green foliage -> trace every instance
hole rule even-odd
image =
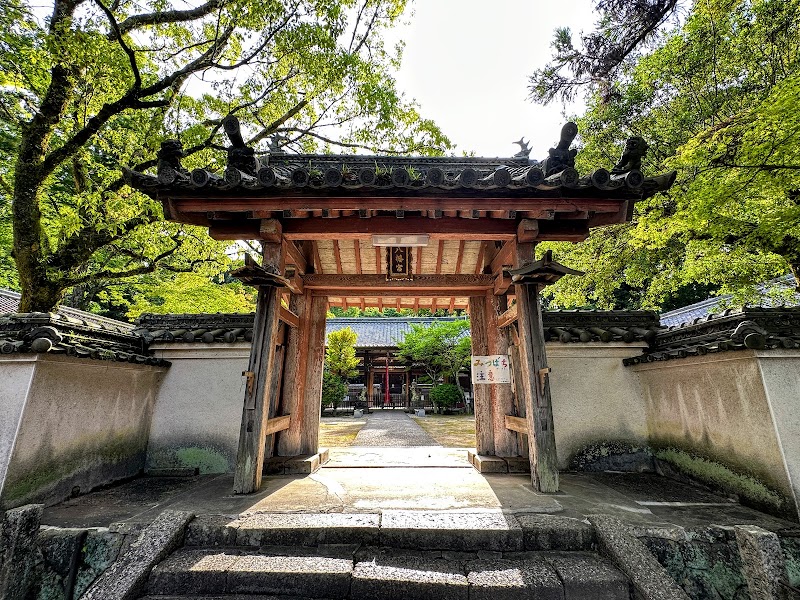
[[[432,388],[430,392],[430,398],[434,405],[440,408],[451,408],[463,400],[463,394],[459,387],[453,384],[441,384]]]
[[[453,377],[457,380],[457,374],[468,365],[471,352],[471,341],[468,332],[470,324],[467,320],[437,322],[427,326],[420,324],[411,324],[411,330],[406,333],[403,340],[398,342],[398,356],[408,362],[421,364],[432,381],[436,382],[441,377],[447,378]]]
[[[340,330],[331,332],[328,336],[326,349],[325,366],[328,371],[344,380],[357,374],[358,370],[359,360],[356,356],[355,346],[357,339],[357,335],[349,326]]]
[[[337,409],[347,392],[347,386],[341,377],[327,370],[323,372],[322,396],[322,407],[332,406]]]
[[[232,113],[240,120],[246,141],[260,153],[266,152],[271,137],[281,136],[280,144],[294,151],[327,151],[335,147],[438,155],[451,144],[444,135],[395,89],[393,74],[399,63],[402,48],[387,48],[382,35],[402,18],[406,0],[211,0],[188,11],[182,3],[151,0],[144,3],[56,0],[52,17],[42,23],[25,0],[9,0],[0,14],[0,249],[0,282],[22,289],[22,310],[50,310],[70,288],[87,304],[97,303],[104,284],[147,275],[145,287],[158,277],[170,283],[175,273],[196,272],[210,279],[230,271],[229,244],[210,240],[203,229],[163,222],[161,203],[128,188],[122,175],[123,165],[142,171],[156,167],[155,155],[163,139],[179,137],[188,153],[183,165],[189,169],[203,165],[219,172],[224,168],[226,139],[221,132],[221,119]],[[14,228],[13,246],[18,278],[8,274],[9,227]]]
[[[787,297],[794,290],[776,285],[763,293],[757,285],[792,271],[797,286],[800,281],[800,148],[796,141],[800,129],[797,90],[800,85],[800,0],[716,0],[694,5],[683,25],[662,35],[656,48],[621,70],[617,78],[590,98],[588,111],[579,119],[582,149],[577,158],[580,171],[613,164],[626,136],[643,136],[651,147],[642,169],[650,176],[674,168],[679,176],[671,191],[636,204],[632,223],[596,229],[583,245],[553,244],[560,261],[588,272],[584,278],[565,278],[547,291],[554,306],[641,307],[655,309],[676,304],[676,297],[691,301],[706,293],[733,294],[733,302],[757,301],[762,293]]]

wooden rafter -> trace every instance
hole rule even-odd
[[[485,262],[484,258],[486,249],[486,242],[481,242],[480,248],[477,259],[475,271],[475,274],[482,274],[484,269]]]
[[[422,256],[423,248],[421,247],[417,247],[416,254],[416,263],[413,267],[412,272],[415,273],[422,273]]]
[[[361,249],[360,244],[361,244],[360,240],[353,240],[354,246],[355,258],[356,272],[360,275],[362,272],[361,257]]]
[[[384,271],[382,263],[382,256],[383,252],[381,247],[375,247],[376,271],[376,273],[381,273]]]
[[[463,257],[465,248],[465,240],[460,240],[458,250],[457,260],[455,270],[455,274],[460,274],[463,261]]]
[[[438,248],[436,262],[436,275],[441,274],[442,267],[442,263],[444,248],[444,240],[440,239],[438,244]]]
[[[312,243],[313,247],[314,269],[315,273],[323,273],[322,263],[321,260],[318,243],[314,241]]]
[[[450,313],[454,312],[455,306],[455,298],[453,297],[450,298],[449,311]]]
[[[336,266],[336,270],[338,274],[343,274],[341,255],[338,240],[333,239],[333,249]]]

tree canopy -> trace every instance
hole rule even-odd
[[[176,274],[192,272],[210,281],[228,270],[230,261],[228,244],[211,240],[202,229],[163,222],[160,204],[126,187],[120,166],[144,170],[156,166],[156,152],[164,139],[180,137],[187,154],[185,166],[224,165],[221,119],[234,113],[242,124],[248,143],[262,153],[271,144],[291,150],[323,151],[335,145],[356,151],[439,153],[450,145],[446,137],[395,89],[392,73],[401,58],[401,48],[387,48],[381,34],[400,19],[407,0],[211,0],[186,8],[175,1],[134,3],[123,0],[54,0],[52,13],[44,19],[24,0],[8,0],[0,14],[0,242],[12,241],[12,254],[0,250],[0,283],[22,290],[21,311],[50,311],[69,289],[91,284],[94,289],[125,278],[148,276],[150,285],[159,274],[172,282]]]
[[[588,93],[588,111],[577,119],[581,133],[578,160],[588,167],[614,160],[627,136],[643,136],[651,147],[643,169],[650,174],[676,168],[679,178],[670,191],[636,204],[632,223],[595,229],[585,243],[576,245],[558,244],[556,250],[563,261],[588,273],[584,278],[565,278],[550,289],[552,303],[561,306],[633,307],[663,308],[698,300],[712,293],[732,293],[735,301],[748,301],[765,290],[758,285],[792,272],[795,286],[800,285],[800,146],[795,142],[800,131],[797,91],[800,79],[800,0],[713,0],[684,7],[674,2],[655,0],[643,4],[626,0],[597,2],[602,24],[575,49],[566,31],[557,31],[554,60],[531,78],[532,99],[543,102],[573,94],[581,85]],[[630,19],[641,8],[650,26],[636,34],[608,27],[618,19],[622,6]],[[791,293],[790,286],[769,288],[768,293]],[[607,45],[586,42],[606,37]],[[670,17],[679,18],[683,9],[679,24],[671,25]]]
[[[420,364],[435,384],[440,378],[454,378],[458,386],[458,374],[468,365],[471,352],[471,341],[468,333],[470,325],[468,320],[437,321],[429,325],[419,324],[413,324],[402,340],[397,340],[399,357],[410,363]]]

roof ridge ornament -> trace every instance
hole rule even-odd
[[[543,160],[541,164],[546,177],[556,174],[563,171],[568,168],[574,169],[575,160],[578,150],[570,147],[578,132],[578,127],[576,123],[569,121],[562,127],[559,141],[555,148],[548,149],[548,157]]]
[[[520,151],[514,154],[512,158],[526,158],[526,159],[530,157],[531,149],[525,140],[523,135],[519,141],[511,142],[520,146]]]

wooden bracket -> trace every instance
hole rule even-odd
[[[540,394],[543,396],[545,392],[545,389],[551,368],[549,367],[546,367],[539,369],[538,374],[540,389]]]

